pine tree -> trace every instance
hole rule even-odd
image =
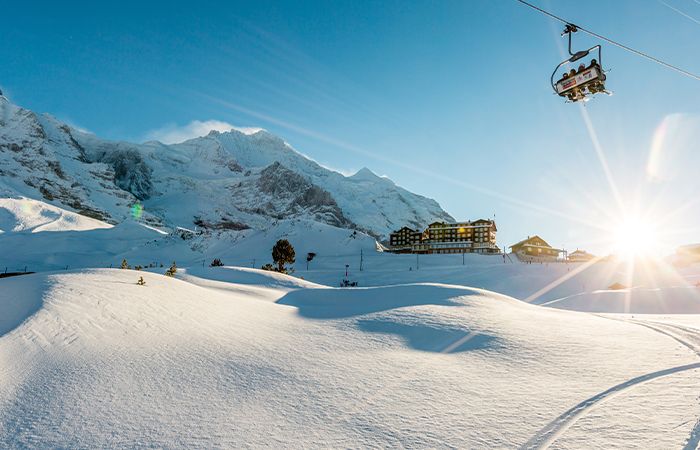
[[[275,264],[277,264],[277,271],[283,273],[287,273],[285,266],[286,263],[293,264],[295,261],[295,251],[293,247],[288,240],[284,239],[279,239],[272,249],[272,258]]]
[[[128,269],[129,267],[128,263],[126,259],[123,259],[122,263],[121,264],[121,269]]]

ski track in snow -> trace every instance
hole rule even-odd
[[[686,371],[700,369],[700,362],[673,367],[648,373],[631,379],[614,386],[583,401],[568,410],[550,422],[529,440],[521,446],[521,450],[529,449],[547,449],[581,418],[599,405],[629,390],[654,380],[660,378]],[[690,328],[674,324],[652,321],[619,319],[599,314],[593,314],[599,317],[640,325],[671,338],[687,348],[700,357],[700,348],[687,340],[695,341],[700,345],[700,330]],[[685,450],[696,450],[700,441],[700,418],[698,418],[683,448]],[[669,330],[669,329],[680,333],[684,337],[680,337]]]
[[[641,325],[663,334],[672,338],[690,349],[700,357],[700,351],[697,347],[682,339],[663,329],[664,327],[679,331],[684,334],[689,338],[696,341],[700,344],[700,331],[695,329],[675,324],[666,323],[651,321],[642,321],[630,320],[630,322]],[[696,450],[700,444],[700,418],[698,418],[695,423],[685,444],[682,450]]]
[[[700,444],[700,419],[698,419],[695,424],[686,443],[683,448],[683,450],[696,450]]]

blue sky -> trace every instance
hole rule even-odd
[[[458,220],[496,216],[501,244],[511,244],[528,235],[538,234],[557,246],[607,251],[613,222],[633,213],[657,222],[669,246],[700,241],[700,205],[695,205],[700,129],[700,83],[603,43],[603,62],[609,69],[608,86],[616,95],[593,100],[584,107],[565,103],[552,94],[548,82],[552,70],[562,58],[565,40],[558,36],[563,26],[511,0],[442,1],[437,2],[301,1],[196,2],[10,2],[3,6],[3,38],[0,42],[0,86],[14,102],[39,112],[47,112],[105,138],[142,141],[193,122],[210,120],[268,129],[320,163],[348,173],[365,166],[409,189],[435,199]],[[698,73],[700,68],[700,2],[693,0],[640,1],[532,1],[536,4],[602,34]],[[587,47],[599,42],[579,32],[574,46]]]

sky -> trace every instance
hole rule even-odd
[[[552,93],[548,77],[566,54],[562,25],[512,0],[408,1],[259,1],[235,2],[5,2],[0,43],[0,87],[13,102],[38,112],[47,112],[72,125],[108,139],[138,141],[153,139],[172,141],[232,126],[266,128],[321,164],[349,175],[364,166],[412,191],[435,199],[458,220],[496,217],[499,245],[509,245],[537,233],[555,247],[608,252],[621,223],[632,221],[654,223],[643,232],[663,239],[664,251],[700,240],[700,209],[697,176],[700,158],[700,82],[603,42],[603,64],[613,96],[599,96],[584,105],[566,103]],[[700,74],[700,0],[629,0],[610,1],[531,0],[536,4],[581,26]],[[587,48],[601,42],[580,32],[574,36],[574,48]]]

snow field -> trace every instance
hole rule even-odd
[[[697,356],[679,342],[640,324],[530,305],[492,292],[442,284],[413,284],[357,289],[335,289],[257,270],[216,268],[177,274],[184,279],[170,279],[158,274],[125,270],[88,270],[37,274],[0,280],[0,318],[14,311],[15,319],[0,338],[0,447],[246,447],[409,447],[512,448],[525,444],[567,409],[618,384],[632,383],[630,388],[595,408],[599,416],[584,414],[554,441],[563,448],[579,448],[593,426],[602,440],[613,439],[620,427],[640,427],[638,419],[653,415],[658,426],[639,429],[635,436],[645,442],[683,444],[694,427],[696,402],[687,398],[696,370],[679,371],[637,387],[633,379],[660,370],[697,363]],[[635,416],[613,426],[603,420],[606,414],[622,413],[636,388],[663,384],[665,404],[635,402]],[[39,307],[18,312],[17,298]],[[220,281],[200,277],[218,271]],[[147,286],[134,284],[143,275]],[[680,414],[689,422],[677,425]]]

